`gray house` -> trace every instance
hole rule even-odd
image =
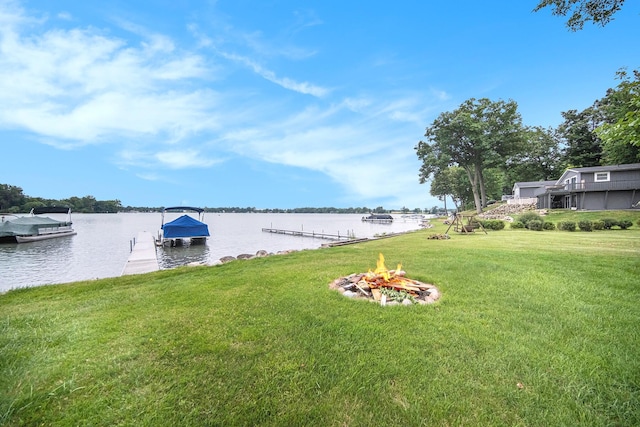
[[[609,166],[602,166],[567,169],[558,181],[550,183],[541,181],[535,195],[538,209],[557,208],[588,210],[601,210],[630,209],[640,201],[640,163]]]
[[[533,182],[519,182],[515,183],[512,190],[513,198],[516,199],[523,199],[536,198],[540,194],[545,192],[547,186],[551,186],[556,184],[556,181],[537,181]]]

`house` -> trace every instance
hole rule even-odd
[[[513,196],[507,200],[508,204],[533,204],[537,203],[537,196],[544,193],[547,187],[556,184],[556,181],[538,181],[534,182],[518,182],[514,184],[512,191]]]
[[[630,209],[640,201],[640,163],[622,165],[575,168],[568,168],[557,181],[546,184],[533,191],[537,200],[538,209],[557,208],[587,210],[605,210]],[[515,183],[519,184],[531,184],[529,183]]]

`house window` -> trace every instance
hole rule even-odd
[[[596,172],[594,176],[594,181],[597,182],[606,182],[610,181],[610,172]]]

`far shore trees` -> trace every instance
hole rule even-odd
[[[487,204],[487,170],[494,168],[503,168],[510,157],[522,152],[525,141],[525,130],[515,101],[492,101],[486,98],[479,99],[471,98],[460,105],[455,111],[441,113],[426,130],[425,135],[428,141],[420,141],[415,148],[418,156],[423,163],[420,169],[420,182],[424,183],[431,178],[440,174],[451,167],[459,167],[463,169],[468,179],[476,210],[479,214]],[[445,180],[442,174],[438,179]]]

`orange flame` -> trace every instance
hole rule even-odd
[[[385,264],[385,259],[382,253],[379,253],[379,257],[377,261],[377,266],[373,273],[369,272],[370,274],[377,275],[381,276],[386,282],[389,282],[392,276],[392,272],[388,270]],[[400,263],[397,266],[396,271],[400,271],[402,266]]]

